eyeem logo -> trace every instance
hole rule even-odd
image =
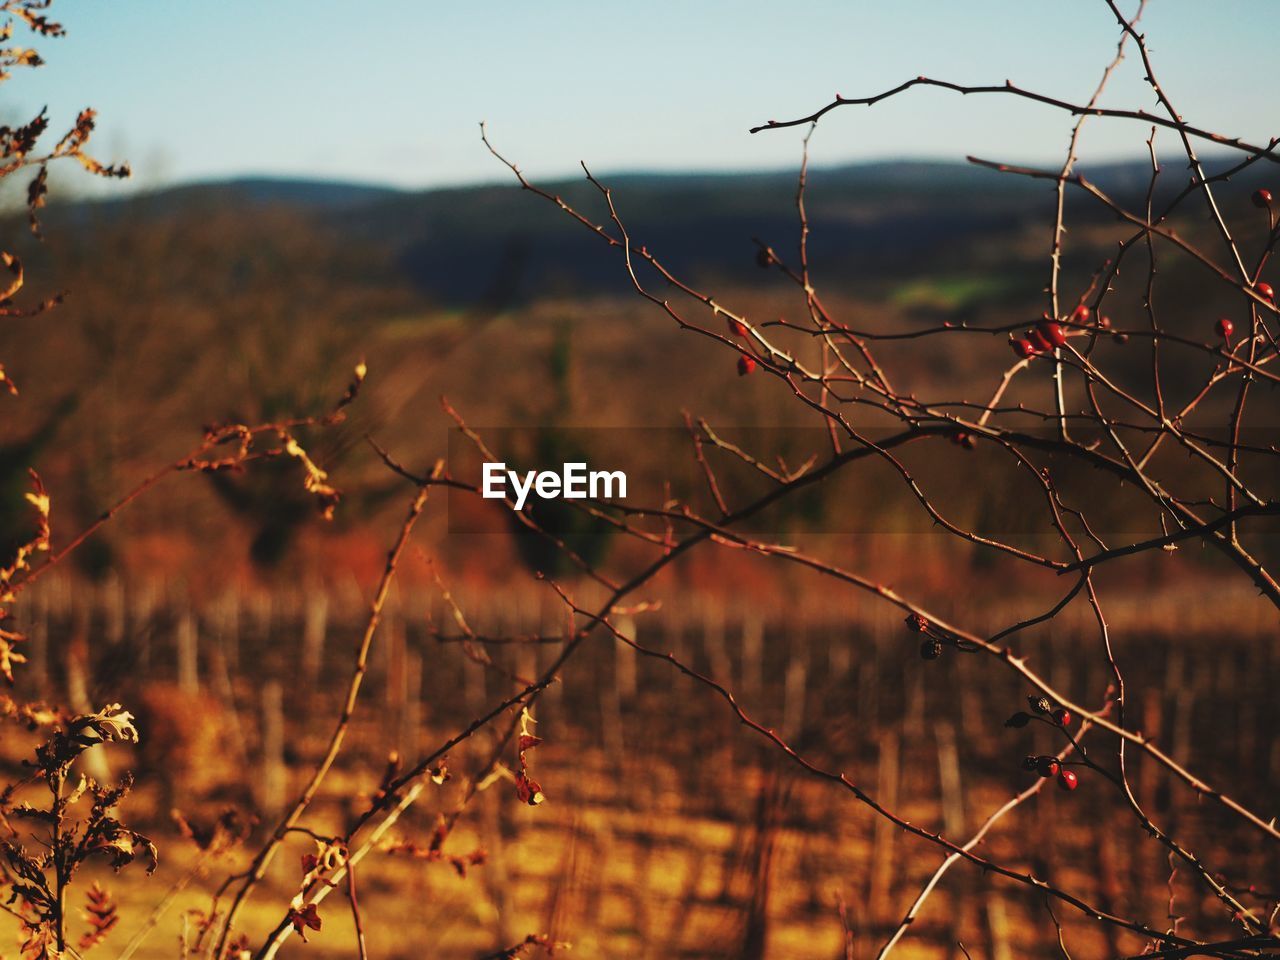
[[[486,462],[483,466],[482,496],[486,499],[506,499],[508,482],[513,495],[513,506],[516,511],[523,510],[531,491],[542,499],[621,499],[627,496],[627,477],[623,471],[589,471],[584,462],[569,462],[562,464],[562,471],[526,471],[522,477],[517,471],[507,470],[505,462]]]

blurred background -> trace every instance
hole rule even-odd
[[[23,536],[28,466],[37,468],[52,493],[55,544],[65,542],[138,481],[197,445],[204,425],[326,411],[364,358],[370,379],[345,424],[304,437],[345,497],[332,523],[319,518],[294,465],[170,479],[99,532],[16,610],[32,641],[19,690],[86,710],[117,699],[139,714],[143,745],[108,760],[138,773],[137,814],[163,842],[159,876],[105,878],[124,905],[123,944],[170,882],[189,883],[137,956],[170,956],[182,922],[244,853],[212,863],[174,833],[169,809],[208,819],[230,805],[270,820],[295,795],[332,724],[368,600],[411,491],[369,449],[368,435],[416,471],[452,451],[440,397],[522,453],[571,450],[584,436],[679,430],[683,411],[767,437],[813,421],[772,378],[737,376],[733,353],[682,332],[634,293],[615,253],[515,182],[481,144],[477,124],[533,179],[601,220],[608,213],[575,164],[581,159],[610,186],[635,243],[754,321],[803,316],[804,296],[777,271],[758,268],[756,240],[794,258],[801,129],[748,134],[750,125],[807,114],[833,97],[874,94],[922,73],[964,82],[1018,84],[1083,103],[1114,52],[1118,29],[1104,3],[807,3],[789,13],[767,4],[530,5],[85,3],[65,0],[56,11],[71,35],[42,45],[47,68],[5,84],[4,123],[49,105],[55,130],[88,103],[101,110],[97,156],[132,161],[135,179],[121,187],[56,172],[42,243],[29,238],[20,209],[4,221],[39,296],[70,291],[57,312],[0,326],[0,355],[23,394],[0,421],[0,540]],[[549,802],[522,808],[505,782],[480,793],[449,842],[451,853],[487,855],[467,871],[389,851],[362,879],[370,948],[377,957],[476,957],[538,931],[573,943],[578,957],[843,957],[842,898],[859,956],[873,956],[941,857],[828,786],[799,778],[744,734],[723,705],[601,637],[582,650],[540,708],[535,769]],[[897,612],[797,570],[714,549],[673,564],[644,596],[662,606],[623,625],[647,645],[676,652],[736,690],[750,711],[917,822],[962,838],[1027,781],[1021,756],[1057,748],[1046,736],[1001,728],[1029,690],[975,656],[922,664]],[[1060,166],[1071,118],[1004,99],[916,91],[872,109],[841,108],[815,132],[808,190],[811,268],[829,310],[866,330],[903,331],[944,323],[1030,323],[1043,311],[1053,187],[967,166],[964,155]],[[323,795],[317,821],[336,830],[376,788],[390,751],[416,758],[512,688],[450,641],[445,584],[478,634],[544,637],[487,651],[501,668],[526,677],[555,658],[564,608],[532,575],[542,570],[591,595],[558,561],[520,536],[505,510],[436,496],[401,567],[352,746]],[[1116,565],[1103,590],[1140,727],[1207,780],[1230,782],[1244,805],[1268,810],[1280,784],[1274,615],[1215,556],[1191,548]],[[872,468],[816,492],[774,528],[980,632],[993,632],[1051,603],[1060,583],[938,533]],[[1171,890],[1188,932],[1213,910],[1100,781],[1067,796],[1049,790],[995,831],[983,850],[1113,909],[1163,926]],[[1190,0],[1161,0],[1143,18],[1164,84],[1189,121],[1267,143],[1270,0],[1242,0],[1207,20]],[[1027,891],[958,866],[912,928],[899,955],[1056,956],[1054,917]],[[889,342],[880,355],[930,395],[975,396],[1010,357],[1004,336]],[[1160,770],[1137,761],[1131,776],[1156,818],[1185,832],[1189,845],[1263,876],[1277,867]],[[1098,704],[1110,679],[1090,617],[1074,608],[1019,646],[1053,684]],[[1150,173],[1145,126],[1098,122],[1084,129],[1081,170],[1123,203],[1141,208]],[[1125,231],[1105,207],[1071,197],[1063,291],[1073,303]],[[1161,269],[1163,321],[1199,341],[1232,301],[1172,255]],[[973,524],[1004,525],[1031,488],[983,473],[980,455],[949,473],[957,506]],[[282,857],[245,923],[267,928],[299,880],[296,856]],[[1116,956],[1142,946],[1056,912],[1079,956]],[[1264,232],[1247,198],[1270,174],[1249,172],[1220,193],[1246,245]],[[286,955],[351,956],[349,916],[331,906],[322,932]],[[456,783],[421,804],[400,830],[420,842],[461,797]],[[627,443],[627,469],[652,480],[672,471],[669,443]],[[635,569],[637,545],[587,530],[592,558],[611,571]],[[1126,61],[1103,102],[1153,108],[1139,64]],[[1140,322],[1145,275],[1120,276],[1110,307],[1117,326]],[[1174,137],[1160,136],[1160,199],[1186,183]],[[1100,346],[1121,377],[1141,377],[1147,354],[1108,340]],[[1120,492],[1099,513],[1122,525],[1129,503]],[[486,755],[484,740],[452,759],[463,772]],[[15,772],[27,745],[10,737],[4,761]],[[1213,236],[1201,219],[1176,223],[1191,239]]]

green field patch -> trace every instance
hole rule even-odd
[[[387,340],[414,340],[428,333],[433,334],[464,326],[468,312],[462,310],[434,310],[429,313],[416,313],[393,316],[380,321],[377,325],[381,337]]]
[[[889,299],[894,306],[905,308],[915,308],[922,307],[952,310],[963,308],[982,301],[1004,298],[1016,289],[1016,283],[1009,278],[988,276],[955,275],[914,280],[900,286],[892,292]]]

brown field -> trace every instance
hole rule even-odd
[[[942,857],[929,845],[899,833],[838,787],[803,776],[673,668],[601,639],[575,661],[540,706],[534,770],[549,800],[535,809],[518,804],[509,778],[495,778],[469,806],[444,848],[448,855],[488,854],[462,878],[451,864],[378,851],[359,873],[369,948],[384,957],[475,957],[537,932],[573,943],[573,957],[836,957],[844,948],[838,902],[846,903],[857,956],[872,956]],[[297,790],[331,725],[361,618],[359,592],[226,594],[195,607],[172,585],[92,587],[56,579],[42,585],[27,607],[34,677],[51,695],[77,683],[76,643],[92,632],[90,699],[116,695],[139,714],[140,749],[113,748],[109,765],[138,771],[131,822],[161,841],[157,875],[99,873],[123,909],[117,948],[145,924],[170,883],[185,882],[135,956],[171,957],[189,910],[207,910],[214,884],[246,861],[239,851],[209,862],[172,830],[167,807],[207,820],[231,802],[269,817]],[[1021,754],[1056,749],[1048,732],[1008,731],[1001,724],[1028,691],[983,658],[958,654],[926,664],[899,619],[865,604],[833,609],[812,588],[779,604],[731,607],[714,597],[676,599],[635,621],[639,643],[677,656],[733,687],[748,712],[912,821],[965,838],[999,805],[1036,778],[1019,768]],[[1113,628],[1126,638],[1124,661],[1143,665],[1129,693],[1143,729],[1207,780],[1232,783],[1242,801],[1267,809],[1280,785],[1280,743],[1266,733],[1280,723],[1274,689],[1280,668],[1261,609],[1223,587],[1241,613],[1228,630],[1170,590],[1112,607]],[[441,741],[502,694],[502,680],[429,633],[449,616],[430,586],[404,587],[392,600],[351,742],[308,823],[316,831],[339,830],[376,789],[390,743],[411,757]],[[1168,884],[1178,913],[1213,916],[1214,907],[1133,823],[1111,786],[1088,775],[1075,795],[1048,789],[994,828],[981,849],[1097,903],[1151,912],[1150,890]],[[958,863],[898,948],[902,957],[950,957],[962,941],[976,958],[1051,957],[1044,945],[1056,914],[1078,956],[1109,956],[1141,947],[1133,936],[1108,939],[1061,904],[1053,909],[1020,887]],[[1137,762],[1129,775],[1152,814],[1207,859],[1265,872],[1265,853],[1217,836],[1223,817],[1152,765]],[[1108,679],[1101,658],[1069,653],[1072,634],[1089,637],[1088,624],[1064,617],[1019,647],[1059,688],[1085,700],[1100,698]],[[492,744],[482,735],[449,757],[455,778],[425,795],[380,846],[429,838],[437,815],[450,813]],[[531,588],[515,588],[494,604],[458,594],[478,633],[555,632],[556,606]],[[315,845],[302,836],[288,844],[242,922],[250,930],[275,924],[301,873],[298,858]],[[286,956],[350,957],[351,914],[337,895],[322,908],[323,931],[286,947]],[[546,664],[554,644],[491,648],[496,664],[523,676]],[[5,752],[12,776],[20,753],[11,739]]]

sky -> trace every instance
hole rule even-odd
[[[478,122],[484,120],[496,145],[536,178],[574,175],[581,159],[598,172],[789,169],[799,162],[800,131],[747,132],[753,124],[808,114],[835,95],[866,96],[921,74],[969,83],[1013,82],[1067,99],[1086,101],[1115,48],[1119,28],[1103,0],[793,0],[788,4],[750,0],[542,0],[333,2],[326,0],[57,0],[51,12],[69,36],[38,44],[47,66],[19,73],[0,88],[0,122],[11,122],[47,103],[56,128],[67,126],[83,105],[99,109],[98,157],[128,160],[141,187],[254,174],[340,179],[417,188],[500,180],[507,176],[479,142]],[[1159,77],[1186,120],[1263,142],[1275,133],[1274,42],[1280,19],[1279,0],[1150,0],[1143,22]],[[1065,114],[1005,98],[916,91],[872,108],[844,107],[823,120],[811,145],[815,164],[904,157],[961,159],[968,153],[1021,162],[1044,162],[1061,155],[1071,123]],[[1091,120],[1082,143],[1087,156],[1102,160],[1143,157],[1148,129],[1133,123]],[[1135,54],[1128,57],[1105,102],[1154,108]],[[1170,154],[1178,146],[1168,132],[1158,142]]]

